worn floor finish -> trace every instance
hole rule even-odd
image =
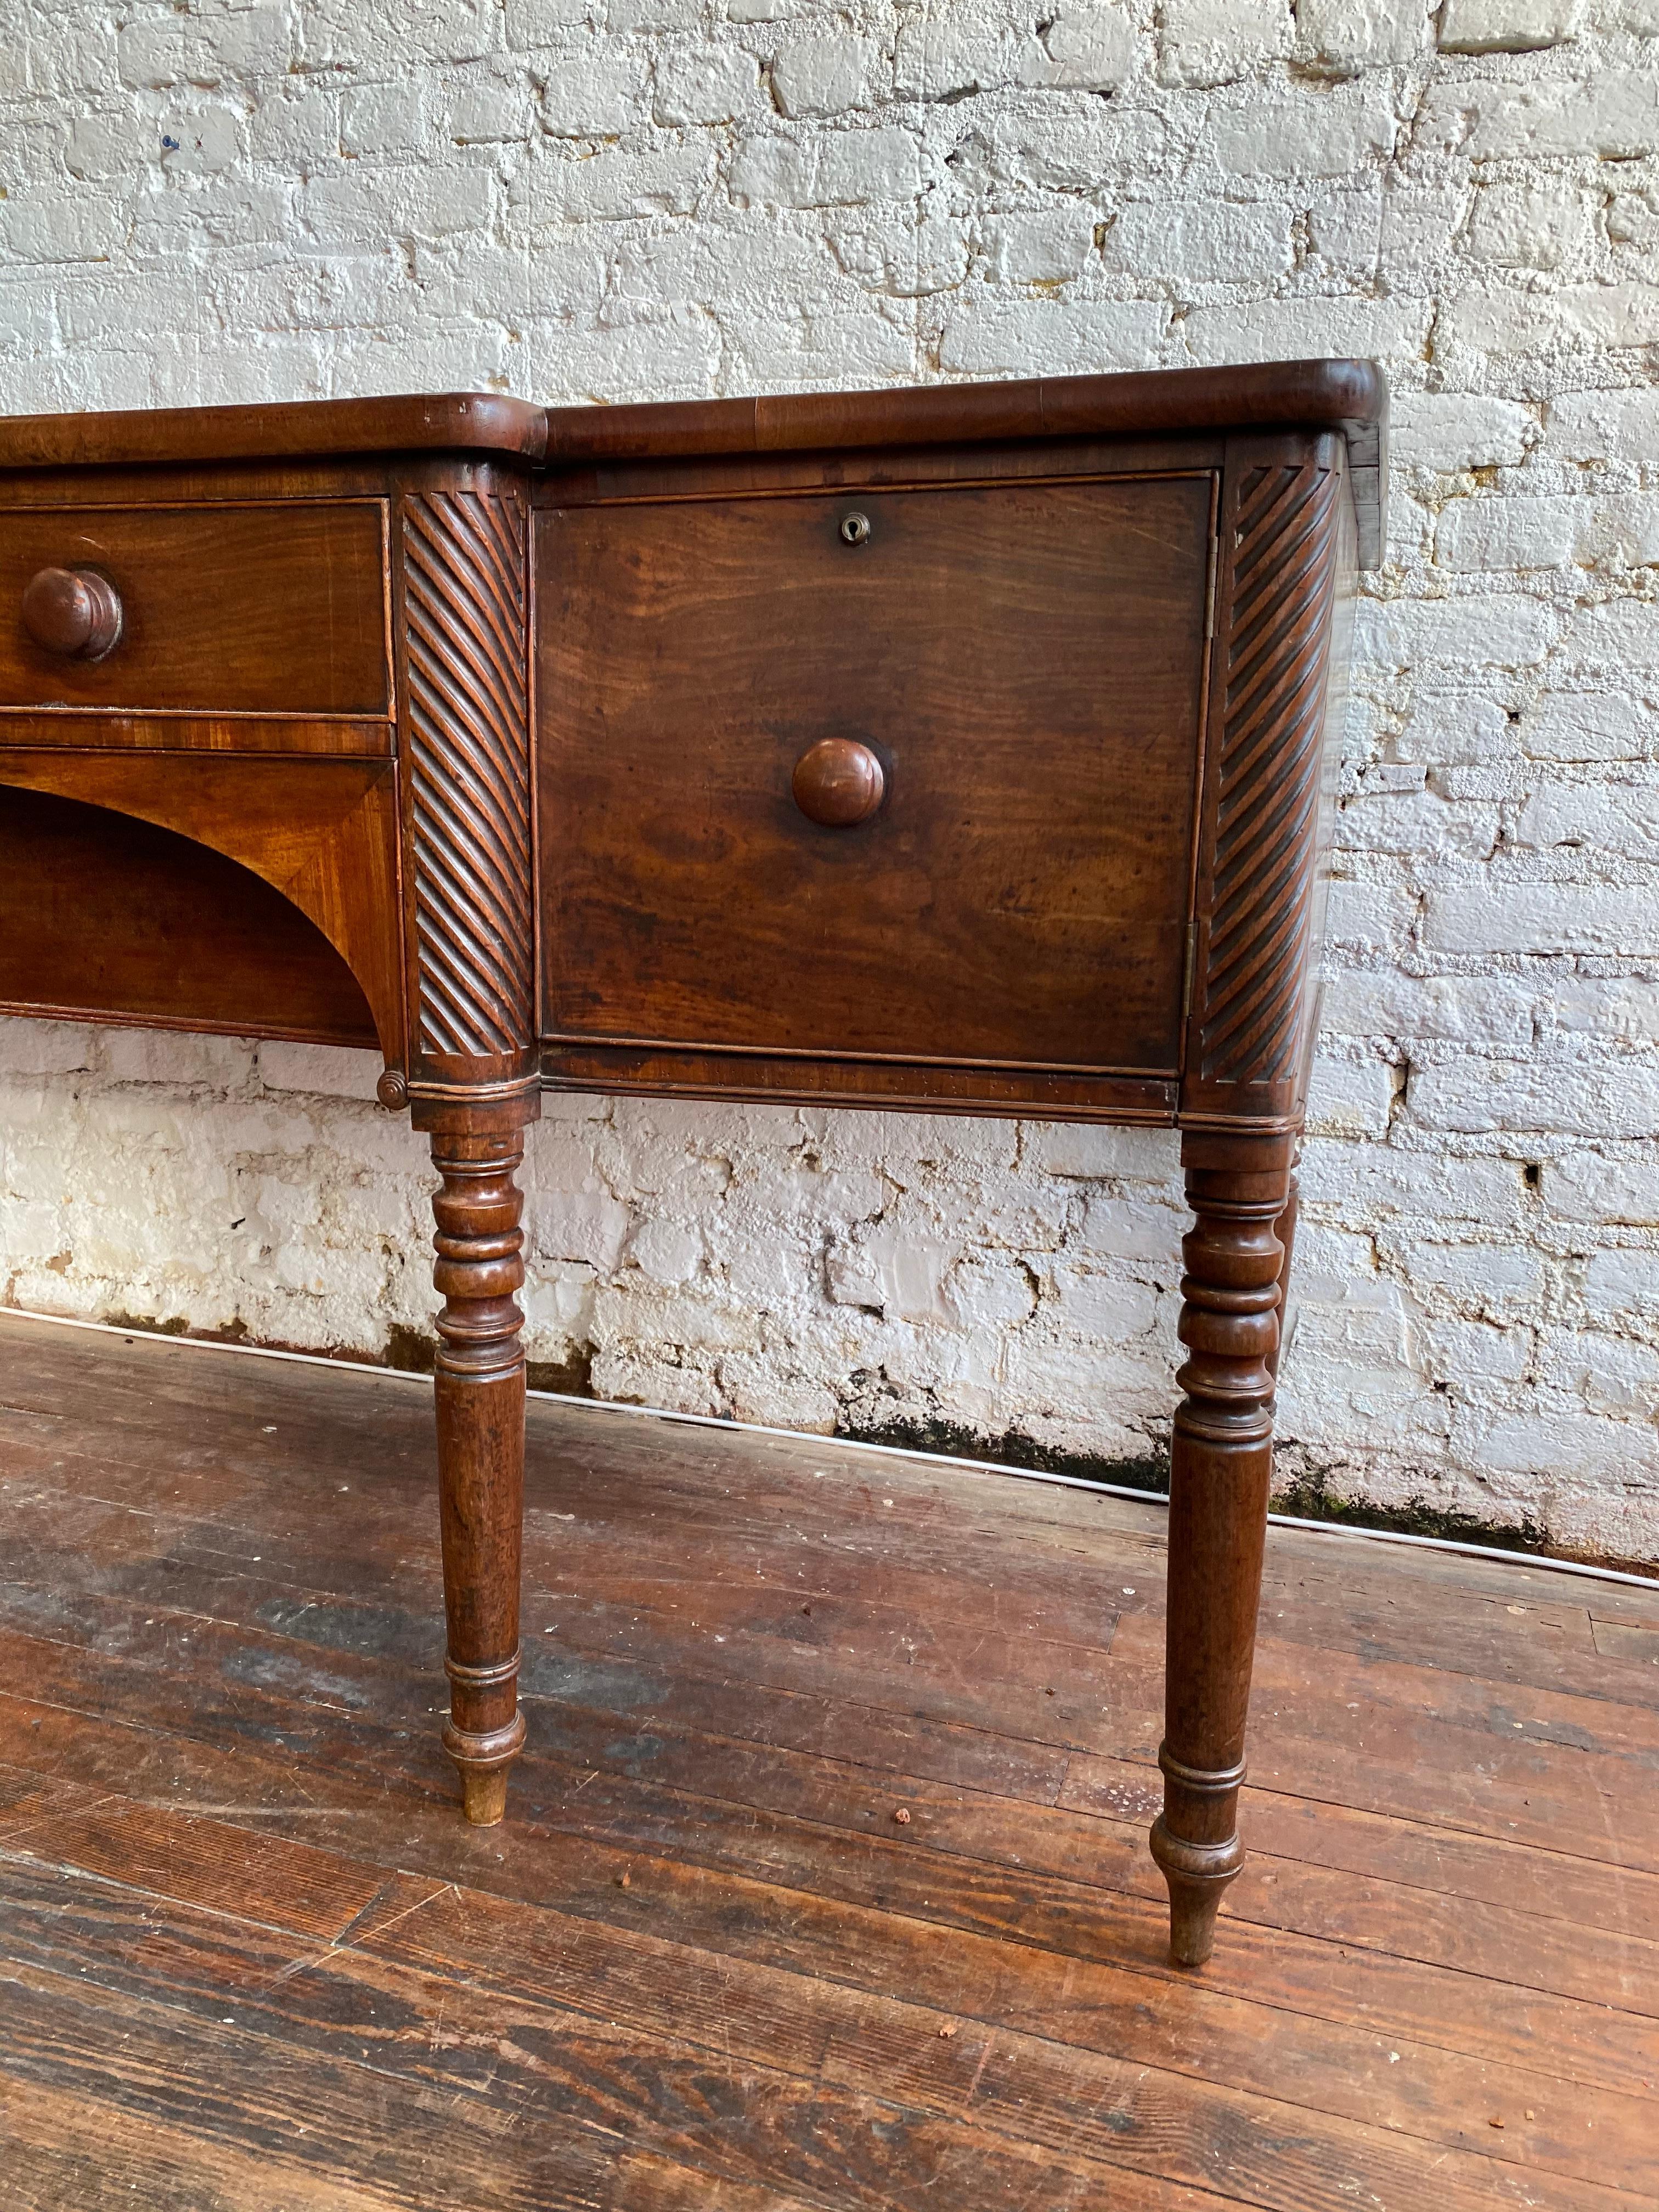
[[[1152,1508],[799,1440],[714,1431],[544,1402],[532,1407],[526,1634],[531,1735],[504,1828],[468,1832],[435,1735],[443,1696],[429,1397],[419,1382],[6,1320],[0,1338],[0,2201],[12,2212],[112,2206],[294,2212],[584,2207],[611,2212],[1081,2212],[1248,2205],[1413,2212],[1631,2207],[1659,2202],[1659,1593],[1349,1539],[1273,1531],[1258,1665],[1248,1866],[1200,1977],[1165,1967],[1162,1890],[1147,1856],[1161,1663],[1162,1516]]]

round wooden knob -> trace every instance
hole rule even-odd
[[[867,745],[849,738],[829,738],[812,744],[796,763],[791,787],[796,802],[807,818],[823,826],[852,827],[868,819],[880,808],[884,794],[884,775],[880,761]]]
[[[56,656],[94,661],[106,655],[118,641],[122,624],[121,602],[114,586],[104,577],[90,570],[48,568],[37,572],[26,587],[21,605],[24,627],[38,646]]]

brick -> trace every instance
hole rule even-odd
[[[1552,270],[1574,260],[1589,243],[1593,206],[1583,192],[1554,184],[1509,186],[1492,183],[1479,191],[1468,233],[1468,248],[1476,258],[1496,265]]]
[[[1026,27],[1011,22],[1006,10],[988,0],[954,0],[951,8],[919,9],[900,22],[896,47],[895,92],[899,99],[951,101],[1025,82],[1041,52],[1036,37]]]
[[[1650,782],[1621,781],[1591,785],[1553,783],[1542,786],[1529,795],[1517,814],[1510,838],[1513,845],[1540,850],[1583,849],[1596,855],[1615,854],[1645,861],[1659,860],[1659,787]]]
[[[1292,211],[1288,204],[1230,203],[1224,201],[1172,201],[1161,198],[1121,205],[1110,223],[1102,249],[1105,266],[1140,278],[1163,274],[1182,287],[1194,281],[1212,283],[1273,278],[1287,273],[1293,264]]]
[[[1308,1128],[1322,1136],[1382,1136],[1388,1127],[1394,1091],[1393,1069],[1383,1060],[1370,1054],[1341,1058],[1328,1046],[1316,1054],[1310,1079],[1307,1110]]]
[[[0,1021],[0,1074],[7,1078],[52,1075],[84,1071],[92,1066],[99,1034],[87,1024],[14,1017]]]
[[[1059,9],[1040,35],[1045,62],[1032,58],[1032,81],[1058,88],[1103,92],[1116,88],[1130,76],[1135,61],[1137,26],[1133,14],[1123,6],[1070,6]]]
[[[1179,1249],[1180,1239],[1188,1223],[1183,1208],[1131,1197],[1090,1198],[1076,1241],[1078,1250],[1122,1259],[1169,1263]]]
[[[1614,1325],[1638,1320],[1650,1327],[1653,1316],[1656,1268],[1659,1267],[1659,1254],[1650,1248],[1630,1247],[1595,1251],[1589,1256],[1583,1270],[1583,1291],[1586,1310],[1595,1322]]]
[[[163,117],[161,141],[163,168],[170,174],[201,176],[219,174],[236,166],[240,154],[240,129],[238,117],[228,107],[211,106],[185,112],[171,111]]]
[[[1479,597],[1361,605],[1356,631],[1370,653],[1388,665],[1419,667],[1437,664],[1464,670],[1477,666],[1526,667],[1542,663],[1561,626],[1552,608],[1537,599],[1489,590]]]
[[[1569,460],[1647,460],[1659,450],[1659,391],[1644,388],[1634,391],[1588,391],[1564,392],[1548,403],[1545,417],[1546,451]]]
[[[919,11],[901,23],[896,43],[895,89],[899,99],[948,101],[1018,87],[1108,91],[1124,82],[1133,69],[1138,42],[1135,14],[1126,5],[1057,7],[1034,32],[1028,20],[1011,21],[1006,9],[989,0],[954,0],[951,9]]]
[[[607,1192],[544,1190],[533,1193],[525,1211],[528,1244],[538,1260],[581,1261],[605,1273],[620,1264],[630,1224],[629,1208]]]
[[[1659,1227],[1659,1177],[1655,1177],[1648,1146],[1625,1151],[1589,1150],[1567,1153],[1550,1161],[1542,1170],[1541,1194],[1548,1212],[1561,1219],[1573,1222]]]
[[[520,143],[529,137],[535,120],[535,103],[530,83],[525,79],[472,75],[458,85],[449,103],[447,123],[450,137],[458,145]]]
[[[1659,342],[1659,286],[1633,283],[1569,286],[1548,294],[1515,289],[1472,287],[1445,307],[1441,320],[1444,340],[1484,354],[1543,354],[1553,349],[1577,352],[1646,346]]]
[[[1150,1182],[1179,1192],[1178,1142],[1173,1133],[1154,1129],[1118,1128],[1096,1125],[1035,1122],[1022,1130],[1021,1158],[1032,1170],[1066,1178],[1123,1180]]]
[[[655,75],[653,111],[657,122],[672,127],[730,122],[755,110],[763,100],[759,70],[753,58],[740,49],[709,47],[667,52],[659,58]]]
[[[1609,678],[1614,685],[1629,680],[1635,671],[1659,666],[1659,623],[1656,623],[1651,603],[1616,596],[1578,609],[1561,641],[1559,658],[1562,669],[1577,673],[1592,672]]]
[[[1416,1332],[1421,1361],[1429,1375],[1457,1387],[1460,1392],[1519,1383],[1527,1378],[1534,1363],[1534,1327],[1525,1322],[1508,1322],[1484,1316],[1473,1318],[1437,1314],[1424,1316]]]
[[[1641,889],[1528,879],[1506,871],[1494,882],[1430,895],[1424,937],[1432,948],[1463,953],[1584,954],[1644,952],[1659,947],[1659,913]]]
[[[1390,450],[1395,465],[1427,467],[1447,472],[1480,468],[1517,466],[1539,434],[1533,412],[1517,403],[1477,395],[1404,393],[1398,396],[1391,413]]]
[[[1565,43],[1573,37],[1583,13],[1584,0],[1446,0],[1440,21],[1438,41],[1443,52],[1468,54],[1539,52]]]
[[[1498,808],[1492,799],[1476,803],[1453,801],[1437,792],[1364,793],[1345,799],[1336,810],[1333,842],[1341,849],[1374,854],[1410,854],[1425,862],[1440,859],[1478,859],[1490,856],[1498,840]]]
[[[1164,309],[1148,302],[1047,301],[1026,313],[1002,301],[955,307],[944,325],[939,349],[939,365],[948,372],[977,376],[1088,374],[1144,367],[1158,343],[1167,318]]]
[[[1055,1268],[1054,1278],[1054,1301],[1063,1323],[1088,1338],[1115,1345],[1146,1332],[1156,1325],[1159,1314],[1159,1299],[1152,1286],[1070,1265]]]
[[[1659,988],[1651,975],[1644,975],[1639,968],[1632,975],[1605,978],[1565,978],[1556,981],[1537,1010],[1539,1029],[1552,1025],[1567,1035],[1595,1036],[1638,1047],[1659,1043]]]
[[[562,45],[565,34],[572,29],[587,27],[594,13],[591,0],[505,0],[505,31],[507,47],[520,52]]]
[[[1423,53],[1431,41],[1431,12],[1425,0],[1297,0],[1296,25],[1298,40],[1317,61],[1335,73],[1346,75],[1412,62]]]
[[[1167,85],[1204,88],[1234,82],[1274,58],[1288,55],[1295,40],[1295,21],[1287,0],[1164,0],[1158,75]]]
[[[994,216],[986,223],[981,243],[989,274],[994,281],[1023,284],[1068,283],[1080,276],[1096,252],[1094,228],[1088,210],[1064,207],[1035,216]]]
[[[426,84],[418,80],[365,86],[345,95],[341,109],[340,141],[344,152],[356,155],[416,155],[428,149],[431,133]]]
[[[422,63],[451,64],[478,59],[494,51],[501,32],[500,0],[386,0],[372,9],[362,9],[358,0],[302,0],[301,13],[301,52],[306,66],[315,68],[378,68],[386,76]]]
[[[1659,1352],[1646,1344],[1595,1330],[1586,1330],[1552,1345],[1541,1366],[1541,1378],[1557,1389],[1575,1392],[1583,1399],[1589,1411],[1622,1419],[1653,1420],[1659,1413]]]
[[[915,298],[951,290],[961,283],[968,265],[969,246],[959,223],[945,214],[925,210],[919,220],[890,221],[872,228],[839,228],[830,234],[830,244],[840,267],[866,289],[891,298]]]
[[[258,1079],[268,1089],[281,1091],[297,1091],[368,1103],[376,1100],[376,1086],[385,1063],[378,1052],[268,1040],[256,1048]]]
[[[1322,92],[1297,89],[1274,99],[1253,99],[1218,110],[1212,125],[1213,155],[1223,169],[1238,175],[1279,174],[1292,177],[1334,177],[1376,165],[1392,152],[1399,129],[1390,100],[1367,82]]]
[[[1659,731],[1659,716],[1644,702],[1628,694],[1547,690],[1522,714],[1517,732],[1522,751],[1530,758],[1570,763],[1624,762],[1645,758]]]
[[[542,126],[556,137],[603,138],[620,136],[636,113],[643,92],[645,67],[643,57],[636,52],[597,42],[550,64],[540,98]]]
[[[1405,1263],[1419,1297],[1448,1302],[1465,1310],[1501,1317],[1534,1305],[1544,1289],[1544,1268],[1539,1254],[1526,1244],[1501,1245],[1486,1242],[1458,1243],[1415,1238],[1402,1240],[1395,1249]]]
[[[103,1052],[103,1070],[111,1081],[224,1089],[238,1087],[248,1079],[254,1065],[255,1048],[242,1040],[169,1031],[155,1031],[121,1028],[106,1032]]]
[[[149,121],[125,111],[86,114],[73,118],[66,127],[64,159],[65,167],[75,178],[101,181],[134,174],[152,155],[156,137]]]
[[[1518,569],[1568,565],[1573,559],[1581,535],[1584,502],[1567,497],[1459,499],[1443,509],[1436,532],[1435,557],[1441,565],[1455,570]]]
[[[1650,154],[1659,136],[1659,77],[1649,71],[1606,69],[1588,80],[1565,82],[1553,76],[1516,81],[1449,82],[1427,101],[1421,126],[1425,138],[1475,161],[1512,160],[1529,156],[1593,155],[1602,160],[1628,160]]]
[[[1524,1186],[1517,1163],[1494,1158],[1456,1158],[1385,1145],[1338,1142],[1322,1138],[1307,1142],[1301,1173],[1303,1201],[1315,1206],[1340,1206],[1347,1218],[1368,1218],[1371,1214],[1481,1223],[1490,1229],[1521,1225]]]
[[[1410,975],[1388,970],[1341,972],[1327,977],[1322,1008],[1322,1027],[1331,1035],[1378,1038],[1414,1043],[1429,1039],[1516,1052],[1530,1046],[1533,1038],[1534,994],[1523,982],[1489,976]]]
[[[40,264],[109,262],[119,251],[122,225],[118,209],[104,195],[61,193],[33,197],[12,196],[0,208],[0,237],[10,258]]]
[[[1425,763],[1437,766],[1517,758],[1522,751],[1519,730],[1502,701],[1473,691],[1423,684],[1416,690],[1405,723],[1394,739],[1394,753],[1400,763]]]
[[[1646,1136],[1659,1126],[1659,1068],[1643,1063],[1611,1062],[1586,1056],[1545,1063],[1534,1060],[1504,1060],[1470,1055],[1414,1070],[1407,1092],[1407,1110],[1413,1124],[1425,1131],[1475,1135],[1510,1130],[1530,1135],[1565,1134],[1581,1139]]]
[[[874,105],[882,60],[881,48],[874,42],[846,36],[822,36],[792,41],[781,48],[772,62],[772,87],[782,112],[788,118],[834,115]]]
[[[1472,208],[1474,187],[1466,163],[1443,165],[1450,173],[1434,175],[1443,165],[1433,164],[1431,184],[1401,179],[1397,164],[1390,168],[1382,204],[1379,242],[1379,265],[1393,290],[1412,297],[1433,297],[1443,293],[1449,277],[1461,283],[1467,276],[1467,265],[1454,253],[1454,246]]]
[[[1398,1369],[1334,1368],[1322,1370],[1305,1397],[1296,1395],[1297,1380],[1292,1367],[1283,1387],[1282,1433],[1287,1443],[1298,1441],[1328,1450],[1335,1438],[1363,1434],[1376,1443],[1417,1450],[1445,1437],[1451,1417],[1445,1400],[1415,1376]]]
[[[534,159],[520,189],[532,222],[561,222],[618,221],[651,215],[689,215],[714,175],[714,161],[708,148],[696,140],[638,148],[629,145],[606,145],[580,159],[561,148]],[[591,308],[597,313],[602,276],[590,252],[581,252],[577,264],[595,288]]]
[[[800,140],[779,136],[753,138],[738,147],[729,172],[731,197],[738,207],[779,205],[803,208],[854,205],[917,198],[922,190],[921,148],[909,132],[896,128],[847,131],[830,138]]]
[[[1492,1425],[1475,1447],[1479,1465],[1498,1473],[1547,1481],[1551,1487],[1574,1480],[1609,1481],[1624,1485],[1659,1476],[1659,1440],[1650,1425],[1600,1418],[1586,1412],[1540,1410],[1520,1419]]]
[[[1329,885],[1326,922],[1328,943],[1385,957],[1398,949],[1409,936],[1417,918],[1417,900],[1412,893],[1395,885],[1337,878]]]

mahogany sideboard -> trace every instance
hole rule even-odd
[[[436,1411],[451,1708],[443,1732],[471,1821],[499,1820],[524,1726],[516,1689],[524,1417],[519,1163],[544,1088],[730,1097],[1179,1127],[1189,1205],[1170,1505],[1164,1804],[1151,1845],[1170,1885],[1175,1959],[1207,1957],[1219,1895],[1243,1861],[1236,1819],[1270,1471],[1272,1408],[1320,929],[1326,730],[1342,684],[1354,570],[1382,559],[1386,392],[1371,363],[1319,362],[960,387],[559,410],[478,394],[0,421],[0,1009],[378,1047],[382,1102],[429,1134],[436,1175]]]

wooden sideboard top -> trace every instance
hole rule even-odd
[[[0,471],[309,459],[397,453],[467,453],[550,470],[628,459],[1003,441],[1302,428],[1339,430],[1346,437],[1361,568],[1381,566],[1385,537],[1387,384],[1373,362],[1318,360],[880,391],[544,409],[502,394],[453,394],[0,418]]]

